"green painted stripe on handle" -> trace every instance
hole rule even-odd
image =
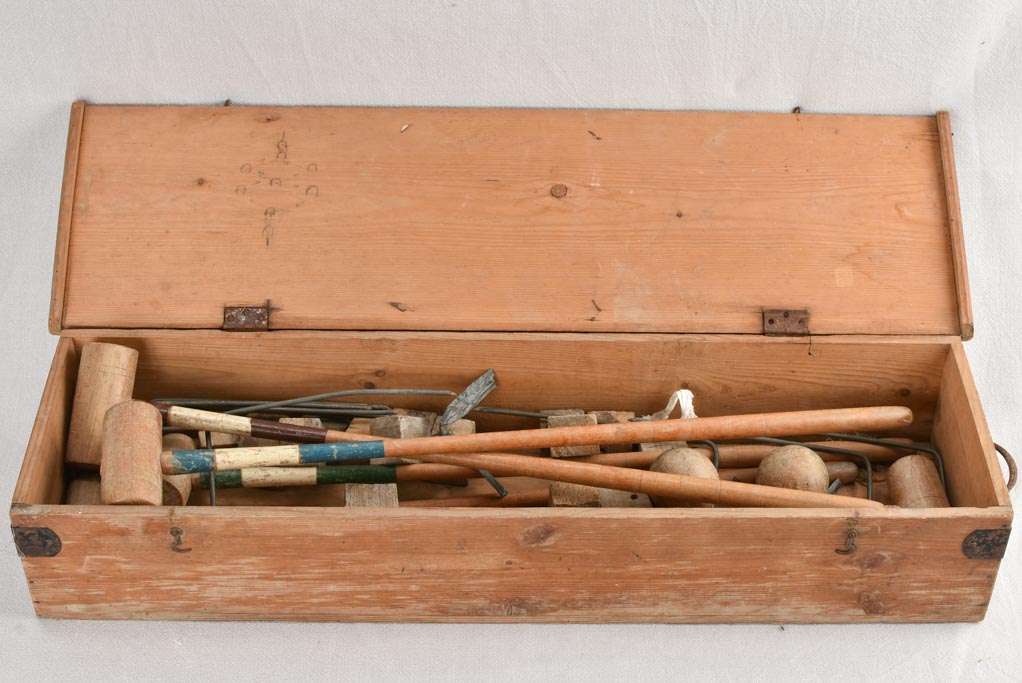
[[[397,483],[396,468],[391,466],[364,466],[317,467],[316,484],[360,483],[367,484]]]

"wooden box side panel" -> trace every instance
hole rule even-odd
[[[967,341],[974,336],[974,322],[970,287],[965,249],[965,244],[953,143],[950,115],[947,111],[941,111],[936,116],[941,155],[941,165],[946,195],[949,235],[951,246],[958,305],[961,337]]]
[[[649,111],[88,106],[85,113],[75,185],[64,325],[70,328],[220,328],[224,305],[273,303],[273,329],[314,329],[761,333],[763,308],[810,309],[810,329],[817,334],[959,334],[961,327],[937,118],[930,116],[861,116]]]
[[[66,149],[54,261],[48,326],[51,333],[59,334],[63,326],[63,319],[71,230],[82,127],[84,116],[85,102],[77,101],[71,107]]]
[[[915,412],[914,435],[928,435],[947,346],[945,337],[896,342],[873,338],[803,339],[740,336],[450,333],[314,332],[232,333],[213,331],[166,331],[137,333],[109,330],[76,337],[77,344],[96,338],[133,347],[140,351],[135,394],[139,397],[213,396],[227,398],[283,398],[351,388],[433,388],[459,391],[487,367],[496,370],[498,389],[486,399],[487,406],[525,409],[572,408],[630,410],[644,415],[662,409],[671,393],[685,387],[696,393],[695,411],[704,416],[772,411],[848,407],[860,405],[906,405]],[[473,414],[482,429],[534,427],[536,422]],[[386,396],[385,403],[409,407],[443,408],[446,400]]]
[[[983,618],[999,562],[995,559],[970,559],[963,556],[962,542],[974,529],[1005,527],[1004,510],[878,511],[849,516],[845,511],[751,510],[374,510],[269,508],[232,510],[66,506],[14,508],[11,519],[18,525],[47,527],[60,537],[63,546],[57,556],[23,558],[36,608],[40,616],[86,618],[232,619],[379,621],[685,622],[808,622],[973,621]],[[845,548],[853,529],[855,552],[839,555]],[[181,529],[177,546],[171,528]]]
[[[77,353],[73,341],[68,338],[61,338],[56,348],[13,497],[13,504],[57,504],[63,499],[64,479],[64,459],[67,431],[77,371]]]
[[[1012,505],[998,462],[997,457],[963,346],[960,342],[952,342],[944,365],[932,439],[945,458],[951,505],[966,504],[979,507]]]

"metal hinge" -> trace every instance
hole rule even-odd
[[[264,306],[224,306],[223,324],[222,329],[226,331],[268,331],[271,307],[269,299]]]
[[[44,527],[12,527],[14,541],[18,554],[23,557],[54,557],[62,550],[62,542],[58,535],[51,529]]]
[[[962,546],[962,551],[966,558],[973,559],[986,559],[1001,560],[1004,556],[1010,534],[1010,528],[1002,528],[1000,529],[981,529],[972,531],[964,540]]]
[[[809,322],[810,314],[808,309],[762,309],[763,321],[763,334],[767,336],[810,336]]]

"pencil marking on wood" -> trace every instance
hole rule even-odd
[[[602,140],[603,138],[591,130],[586,131],[596,140]]]
[[[276,160],[287,162],[288,154],[288,144],[286,140],[286,131],[283,131],[281,136],[276,143]]]
[[[597,312],[586,320],[592,321],[596,321],[599,315],[604,310],[596,303],[595,299],[591,299],[592,304],[596,311]]]
[[[415,308],[406,304],[399,302],[387,302],[390,306],[402,312],[414,312]]]
[[[273,233],[273,219],[276,213],[275,208],[271,207],[264,210],[264,222],[262,231],[265,241],[266,246],[269,247]]]
[[[318,162],[313,161],[307,162],[303,160],[297,167],[290,166],[291,144],[287,139],[285,130],[273,139],[274,159],[264,157],[256,164],[245,162],[239,168],[240,173],[248,175],[254,172],[260,180],[238,183],[233,191],[237,195],[246,195],[250,192],[261,195],[268,192],[272,195],[264,199],[260,196],[256,198],[257,205],[270,208],[264,208],[260,232],[267,247],[271,244],[275,230],[279,225],[282,207],[300,208],[309,199],[319,197],[321,188],[318,183],[310,183],[308,175],[319,171]],[[293,196],[280,197],[281,193],[289,193]],[[287,167],[295,169],[288,174]],[[273,120],[281,118],[277,115]]]

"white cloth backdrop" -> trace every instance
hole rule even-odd
[[[1022,133],[1022,6],[1017,2],[846,2],[838,1],[642,3],[441,0],[430,2],[260,2],[193,0],[170,2],[0,2],[0,149],[0,415],[0,500],[9,501],[55,342],[45,330],[68,107],[78,97],[96,103],[217,103],[443,105],[741,110],[916,114],[952,111],[977,336],[966,347],[995,439],[1022,454],[1022,427],[1018,418],[1022,357],[1019,287],[1022,276]],[[1022,676],[1022,543],[1017,532],[1009,546],[986,620],[978,625],[864,626],[547,626],[131,623],[39,620],[35,617],[11,538],[0,538],[0,640],[6,678],[240,678],[266,680],[288,677],[570,679],[791,678],[1019,680]]]

